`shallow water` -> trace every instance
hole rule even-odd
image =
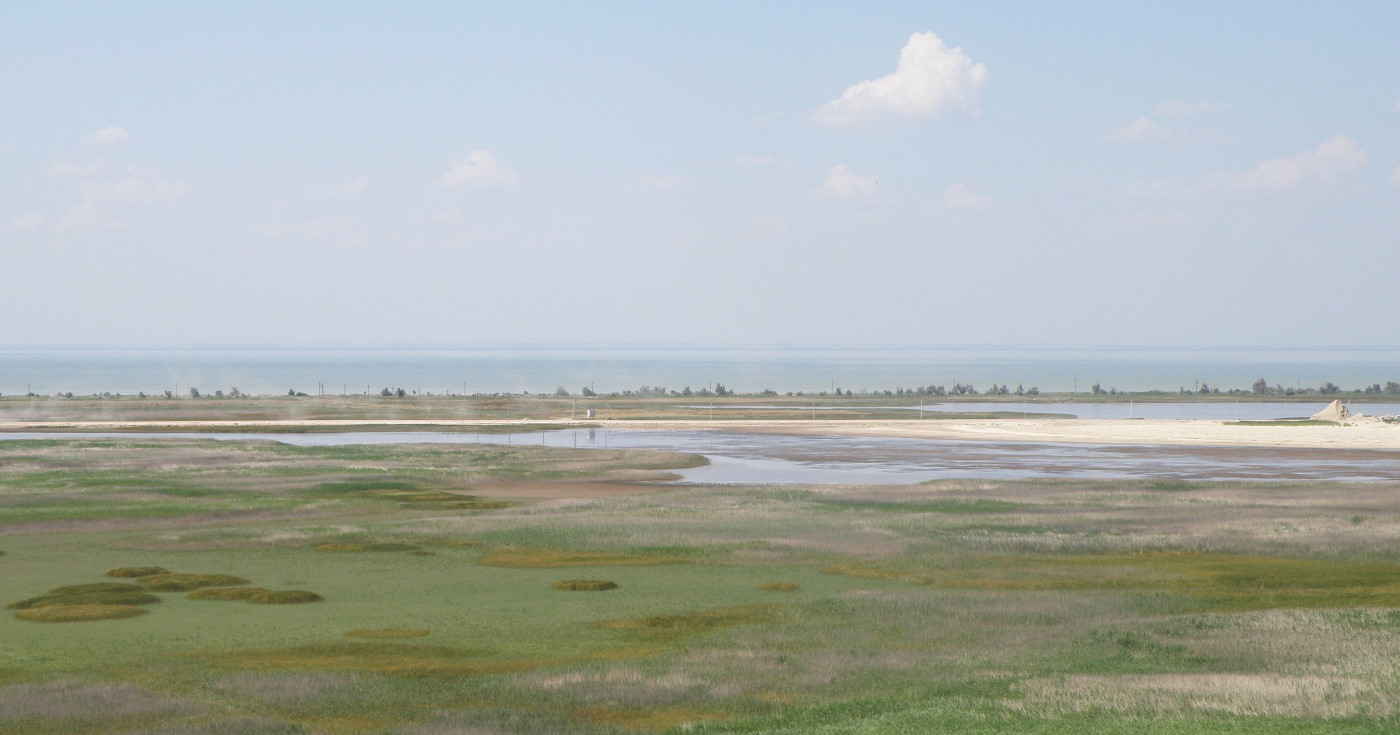
[[[724,405],[724,410],[793,411],[906,410],[947,413],[1021,413],[1025,415],[1050,414],[1065,414],[1084,419],[1219,420],[1266,420],[1309,417],[1325,408],[1330,402],[1308,403],[1274,402],[1235,402],[1099,403],[1073,402],[1053,403],[989,401],[964,402],[898,406],[848,405],[802,407],[798,405]],[[1400,403],[1360,403],[1350,404],[1352,412],[1371,416],[1400,415]],[[702,404],[681,407],[702,410],[711,408]]]
[[[505,435],[444,432],[373,432],[306,434],[180,433],[0,433],[0,440],[72,437],[103,438],[184,438],[228,440],[271,440],[299,446],[420,443],[449,444],[487,443],[554,447],[659,449],[702,454],[710,458],[710,465],[677,471],[688,484],[904,484],[951,478],[1021,479],[1040,478],[1216,480],[1314,480],[1359,481],[1400,480],[1400,451],[1103,445],[1067,443],[976,442],[903,438],[757,434],[717,431],[656,431],[605,429],[570,429]]]

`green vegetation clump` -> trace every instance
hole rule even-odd
[[[530,549],[510,547],[494,550],[476,560],[479,564],[512,568],[550,568],[596,566],[647,566],[680,563],[684,560],[668,557],[619,554],[557,551],[544,549]]]
[[[80,585],[56,588],[47,594],[18,601],[7,605],[8,609],[24,610],[55,606],[100,604],[113,605],[142,605],[160,602],[160,598],[134,585],[100,584]]]
[[[315,486],[313,492],[344,497],[364,497],[398,502],[401,508],[435,510],[485,510],[506,508],[516,506],[516,502],[486,500],[473,496],[440,490],[424,489],[413,483],[399,480],[388,480],[382,481],[367,480],[357,481],[322,483]]]
[[[265,588],[255,587],[207,587],[193,590],[186,595],[187,599],[198,600],[235,601],[245,601],[257,594],[272,591]]]
[[[555,589],[567,591],[605,591],[617,589],[618,585],[615,582],[603,580],[559,580],[552,583]]]
[[[764,605],[749,605],[699,611],[691,614],[651,616],[645,618],[603,621],[598,624],[604,628],[634,632],[652,637],[664,638],[699,633],[726,627],[772,621],[772,607]]]
[[[758,589],[762,591],[769,591],[786,592],[797,591],[800,587],[796,583],[790,582],[771,582],[758,585]]]
[[[315,547],[316,551],[349,553],[366,552],[381,552],[420,551],[420,547],[411,544],[392,542],[381,542],[377,543],[328,543],[320,544]]]
[[[377,639],[403,639],[429,636],[429,631],[425,629],[401,628],[381,628],[379,629],[361,629],[348,631],[343,634],[350,637]]]
[[[131,618],[148,612],[133,605],[111,604],[63,604],[22,610],[15,613],[15,618],[36,622],[79,622]]]
[[[237,576],[220,574],[180,574],[168,573],[147,576],[140,578],[140,582],[152,591],[161,592],[184,592],[205,587],[236,586],[249,584],[249,580]]]
[[[248,597],[247,601],[254,604],[284,605],[289,604],[303,604],[323,601],[323,597],[313,592],[302,590],[266,590],[254,594]]]
[[[138,578],[171,573],[167,570],[158,566],[145,566],[141,567],[125,567],[113,569],[106,572],[106,576],[121,578]]]
[[[435,555],[435,552],[430,551],[421,549],[416,549],[408,552],[407,551],[408,555],[419,556],[428,556]]]

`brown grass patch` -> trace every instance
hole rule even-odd
[[[158,566],[145,566],[141,567],[126,567],[113,569],[106,572],[106,576],[121,578],[138,578],[171,573],[167,570]]]
[[[577,718],[624,730],[648,732],[659,732],[670,731],[677,728],[684,730],[688,724],[725,719],[729,715],[719,712],[680,707],[636,710],[622,710],[604,706],[594,706],[578,711]]]
[[[758,590],[765,591],[790,592],[800,589],[798,584],[791,582],[771,582],[758,585]]]
[[[554,589],[568,591],[606,591],[617,589],[618,585],[615,582],[603,580],[558,580],[553,583]]]
[[[316,593],[303,590],[265,590],[251,595],[245,599],[249,602],[255,604],[281,605],[313,603],[323,601],[323,597]]]
[[[429,635],[428,629],[382,628],[380,629],[363,629],[347,631],[344,635],[350,637],[376,639],[402,639],[422,637]]]
[[[15,613],[15,617],[24,620],[36,622],[79,622],[131,618],[148,612],[133,605],[105,604],[61,604],[22,610]]]
[[[210,587],[193,590],[186,595],[187,599],[198,600],[231,601],[245,601],[255,595],[272,591],[265,588],[255,587]]]
[[[377,543],[328,543],[320,544],[314,547],[316,551],[347,553],[376,552],[400,552],[405,551],[412,552],[422,550],[418,546],[406,543],[390,542],[381,542]]]
[[[160,598],[135,585],[97,583],[89,585],[77,585],[55,588],[48,594],[25,599],[6,605],[8,609],[26,610],[61,605],[99,604],[110,605],[142,605],[160,602]]]
[[[168,573],[141,577],[140,582],[150,590],[160,592],[184,592],[205,587],[234,586],[249,584],[249,580],[237,576],[218,574],[177,574]]]
[[[653,616],[644,618],[603,621],[597,624],[601,627],[618,630],[632,631],[646,636],[667,638],[699,633],[726,627],[769,622],[774,619],[774,607],[766,605],[750,605],[704,610],[689,614]]]
[[[477,559],[478,563],[491,566],[514,568],[552,568],[598,566],[647,566],[678,563],[686,561],[669,557],[561,551],[507,547],[494,550]]]

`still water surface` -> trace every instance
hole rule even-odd
[[[108,438],[181,438],[231,440],[271,440],[299,446],[420,443],[453,444],[491,443],[557,447],[661,449],[706,455],[710,465],[678,471],[686,484],[903,484],[950,478],[1021,479],[1036,478],[1223,480],[1315,480],[1360,481],[1400,480],[1400,451],[1108,445],[953,441],[899,438],[756,434],[719,431],[656,431],[604,429],[571,429],[509,435],[438,432],[371,432],[326,434],[100,433],[64,434],[24,433],[0,434],[0,440],[69,437]]]

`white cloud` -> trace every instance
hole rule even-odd
[[[370,179],[366,176],[361,176],[353,180],[335,188],[334,193],[349,196],[358,196],[367,192],[370,188]]]
[[[782,240],[788,237],[790,233],[790,227],[788,222],[785,218],[775,215],[758,215],[751,220],[748,227],[740,233],[739,237],[746,241],[761,243]]]
[[[848,88],[840,97],[824,104],[812,113],[812,119],[823,124],[840,125],[905,118],[935,117],[951,107],[976,112],[978,92],[988,76],[985,65],[973,62],[960,48],[948,48],[934,32],[914,33],[900,53],[896,71],[886,76],[861,82]]]
[[[977,193],[963,183],[956,183],[945,190],[942,203],[944,208],[950,211],[962,211],[982,209],[990,205],[991,200],[989,196]]]
[[[501,163],[492,152],[485,150],[476,150],[469,153],[465,158],[450,161],[448,170],[436,181],[439,185],[451,188],[465,187],[482,188],[501,188],[516,186],[521,178],[520,174]]]
[[[114,201],[139,205],[164,205],[176,203],[183,199],[187,191],[186,183],[162,178],[157,171],[131,165],[124,176],[111,182],[109,189]]]
[[[739,154],[734,157],[733,164],[738,167],[747,167],[754,168],[771,166],[777,163],[777,159],[773,156],[769,155],[755,155]]]
[[[1158,104],[1152,113],[1159,116],[1171,116],[1180,117],[1221,112],[1233,109],[1231,105],[1224,103],[1201,102],[1191,103],[1181,100],[1167,100]]]
[[[1136,227],[1165,227],[1185,222],[1187,218],[1183,211],[1173,210],[1165,213],[1140,213],[1123,217],[1119,220],[1121,224]]]
[[[61,161],[57,161],[49,166],[48,175],[55,178],[63,178],[86,179],[97,176],[108,170],[107,164],[100,161],[81,164]]]
[[[830,169],[823,184],[813,189],[813,197],[819,199],[845,199],[874,196],[877,192],[878,186],[878,181],[876,177],[857,174],[843,164],[838,164]]]
[[[84,144],[95,146],[109,146],[123,143],[130,139],[130,133],[123,128],[110,126],[98,130],[90,134],[83,139]]]
[[[27,211],[13,218],[11,225],[14,230],[22,232],[36,232],[41,228],[44,222],[44,217],[39,213],[35,211]]]
[[[671,175],[657,177],[649,176],[643,176],[638,183],[641,188],[660,191],[671,190],[685,187],[690,185],[690,181],[683,177]]]
[[[1303,151],[1291,157],[1266,160],[1252,171],[1241,173],[1226,173],[1218,175],[1208,183],[1212,185],[1224,185],[1250,190],[1282,190],[1304,185],[1324,186],[1333,184],[1344,175],[1358,170],[1364,166],[1367,154],[1353,140],[1343,135],[1339,135],[1323,142],[1313,151]]]
[[[1109,136],[1109,141],[1120,142],[1128,142],[1146,140],[1162,140],[1171,137],[1172,131],[1146,117],[1140,117],[1128,125],[1113,131]]]

